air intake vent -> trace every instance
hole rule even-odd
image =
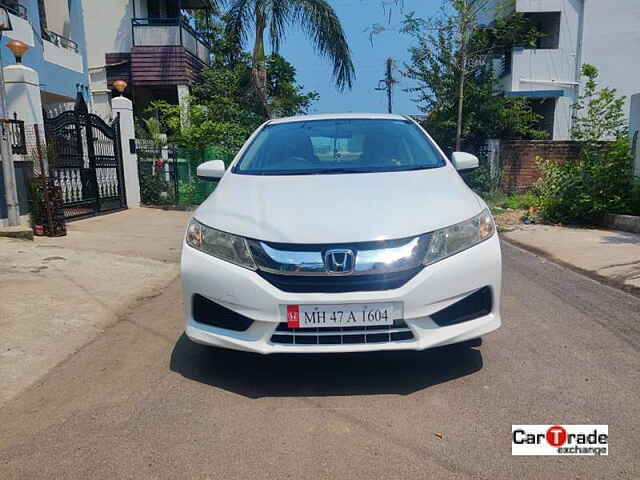
[[[488,315],[492,309],[492,296],[490,287],[485,287],[440,311],[430,316],[439,326],[448,326],[468,321]]]
[[[253,320],[250,319],[207,299],[199,294],[193,295],[193,317],[196,322],[216,327],[234,331],[245,331],[253,324]]]

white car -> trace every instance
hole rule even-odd
[[[356,352],[386,350],[420,350],[460,342],[480,343],[476,339],[500,327],[501,251],[494,222],[486,204],[468,188],[457,171],[478,167],[478,159],[470,154],[455,152],[450,162],[426,132],[408,116],[348,114],[304,116],[267,121],[249,138],[226,172],[223,161],[208,161],[198,168],[199,177],[220,180],[213,194],[197,209],[187,229],[182,256],[182,274],[187,336],[196,343],[263,354],[280,353]]]

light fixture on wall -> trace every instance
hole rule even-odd
[[[11,50],[15,57],[16,61],[18,64],[22,63],[22,58],[27,51],[31,48],[25,43],[21,41],[17,40],[13,40],[7,43],[7,47]]]
[[[122,80],[117,80],[113,82],[113,86],[120,94],[120,96],[123,96],[125,89],[126,91],[127,85],[128,85],[126,81]]]

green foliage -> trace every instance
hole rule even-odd
[[[319,94],[316,92],[302,93],[303,87],[296,85],[296,69],[280,55],[275,54],[268,57],[267,66],[267,87],[268,95],[271,101],[271,107],[272,115],[276,117],[281,117],[290,116],[307,113],[315,100],[319,100]]]
[[[530,192],[522,194],[507,194],[500,192],[496,192],[483,197],[489,206],[502,209],[523,210],[527,210],[536,205],[537,198],[534,194]]]
[[[339,90],[350,89],[355,78],[355,73],[347,40],[340,21],[330,3],[326,0],[230,0],[226,19],[226,33],[243,44],[251,36],[254,40],[252,63],[252,84],[260,100],[267,103],[263,106],[268,113],[270,108],[265,89],[263,76],[265,69],[265,37],[269,40],[272,52],[277,54],[289,28],[294,26],[308,37],[318,55],[327,59],[332,63],[334,80]]]
[[[189,149],[202,150],[214,145],[219,147],[234,155],[254,130],[267,119],[258,97],[252,92],[250,58],[245,54],[239,56],[230,64],[219,62],[205,69],[200,80],[193,88],[188,112],[181,112],[180,107],[161,101],[152,102],[146,113],[153,118],[158,118],[163,131],[167,132],[171,141]],[[286,116],[306,113],[318,96],[315,92],[303,93],[303,88],[295,83],[295,68],[280,55],[270,55],[267,62],[269,100],[273,113],[279,116]],[[189,119],[186,125],[181,125],[181,114]]]
[[[44,225],[46,222],[46,215],[44,201],[44,195],[42,189],[42,181],[41,177],[34,177],[29,180],[28,185],[30,196],[30,209],[29,213],[30,217],[30,223],[32,227],[36,225]]]
[[[480,167],[469,172],[463,172],[462,176],[468,186],[474,190],[475,192],[484,197],[498,193],[502,172],[492,173],[490,168],[486,163],[482,163]]]
[[[584,65],[581,73],[586,79],[585,88],[576,105],[577,113],[572,132],[573,138],[581,143],[581,150],[578,158],[561,163],[540,159],[539,164],[542,176],[536,185],[539,214],[546,221],[563,223],[568,222],[592,223],[606,213],[628,213],[632,207],[632,179],[633,161],[623,110],[624,98],[617,97],[615,89],[598,87],[598,70],[590,65]]]
[[[596,144],[602,140],[615,139],[620,139],[628,136],[628,127],[624,113],[625,97],[618,97],[615,89],[607,87],[599,88],[598,81],[599,73],[597,68],[593,65],[585,64],[582,68],[582,74],[586,79],[583,94],[579,97],[575,107],[579,113],[576,117],[572,131],[572,138],[585,144],[588,154],[590,149],[601,150]]]
[[[463,114],[463,137],[467,143],[478,144],[489,138],[516,139],[545,139],[548,133],[538,128],[540,116],[535,114],[525,98],[508,98],[498,94],[499,90],[490,60],[494,55],[510,46],[528,41],[535,36],[535,29],[528,25],[521,13],[500,17],[496,25],[486,30],[475,30],[464,47],[467,59]],[[446,11],[428,21],[418,21],[413,17],[406,30],[415,36],[417,45],[410,49],[411,61],[404,75],[417,81],[418,86],[412,90],[420,109],[427,114],[425,126],[438,142],[449,152],[453,149],[456,135],[458,101],[460,97],[459,86],[461,71],[461,53],[463,46],[460,40],[458,15]]]
[[[632,187],[630,205],[630,214],[640,216],[640,180],[637,180]]]
[[[141,200],[144,205],[173,205],[175,202],[175,197],[174,186],[167,182],[163,169],[157,167],[152,175],[141,176],[140,181]]]

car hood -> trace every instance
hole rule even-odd
[[[195,218],[208,226],[231,233],[264,241],[290,243],[341,243],[403,238],[428,232],[466,220],[480,212],[483,206],[477,197],[466,185],[454,169],[448,165],[442,168],[416,171],[354,174],[277,176],[238,175],[228,172],[213,193],[196,211]]]

